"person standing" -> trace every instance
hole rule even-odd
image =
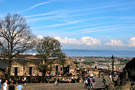
[[[95,82],[95,78],[93,76],[92,78],[92,88],[94,88]]]
[[[57,86],[59,86],[59,83],[60,81],[58,77],[57,82]]]
[[[88,90],[90,90],[90,89],[92,85],[92,80],[90,76],[87,78],[88,84]]]
[[[130,90],[135,90],[134,82],[132,82],[131,85]]]
[[[88,80],[86,78],[84,81],[84,88],[87,88],[88,84]]]
[[[102,86],[105,87],[106,85],[106,81],[104,77],[102,81]]]
[[[109,78],[109,79],[112,83],[112,77],[110,73]]]
[[[104,73],[102,73],[102,79],[104,79]]]
[[[15,90],[13,82],[11,82],[9,86],[9,90]]]
[[[16,89],[19,90],[23,90],[23,86],[20,84],[18,85],[17,85]]]
[[[1,90],[1,85],[2,81],[0,78],[0,88]]]
[[[5,80],[5,83],[3,85],[3,90],[8,90],[8,85],[7,87],[8,80]]]
[[[100,79],[100,73],[99,71],[98,76]]]

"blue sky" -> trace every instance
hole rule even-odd
[[[30,26],[32,31],[36,36],[41,38],[45,36],[50,36],[54,37],[59,40],[62,44],[62,48],[65,49],[77,49],[108,50],[135,50],[135,0],[0,0],[0,18],[2,18],[9,13],[17,13],[24,17],[27,21],[28,25]]]

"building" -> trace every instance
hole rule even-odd
[[[10,76],[42,76],[42,74],[40,70],[38,68],[39,65],[44,63],[42,59],[40,58],[35,57],[37,56],[28,56],[30,57],[26,56],[28,57],[20,58],[13,59],[13,61],[10,74],[12,75]],[[48,64],[48,68],[52,68],[52,69],[47,71],[46,75],[57,75],[71,73],[75,72],[76,65],[71,61],[73,60],[68,59],[70,58],[65,59],[65,63],[64,64],[60,64],[57,59],[53,58],[50,58],[49,61],[53,63]],[[0,61],[0,77],[4,77],[3,76],[5,73],[7,69],[8,65],[8,61],[5,59],[1,58]]]

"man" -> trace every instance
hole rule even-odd
[[[104,77],[102,81],[102,86],[105,87],[106,85],[106,81]]]
[[[3,85],[3,90],[8,90],[8,86],[7,85],[8,81],[6,79],[5,82]]]
[[[90,90],[90,89],[92,85],[92,80],[90,76],[87,78],[88,84],[88,90]]]

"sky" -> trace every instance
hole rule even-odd
[[[14,14],[16,13],[21,15],[22,16],[26,19],[27,23],[31,28],[32,33],[33,33],[39,38],[40,38],[48,36],[53,37],[61,42],[62,46],[62,49],[72,49],[99,50],[131,50],[135,51],[135,0],[0,0],[0,17],[1,19],[9,13]]]

